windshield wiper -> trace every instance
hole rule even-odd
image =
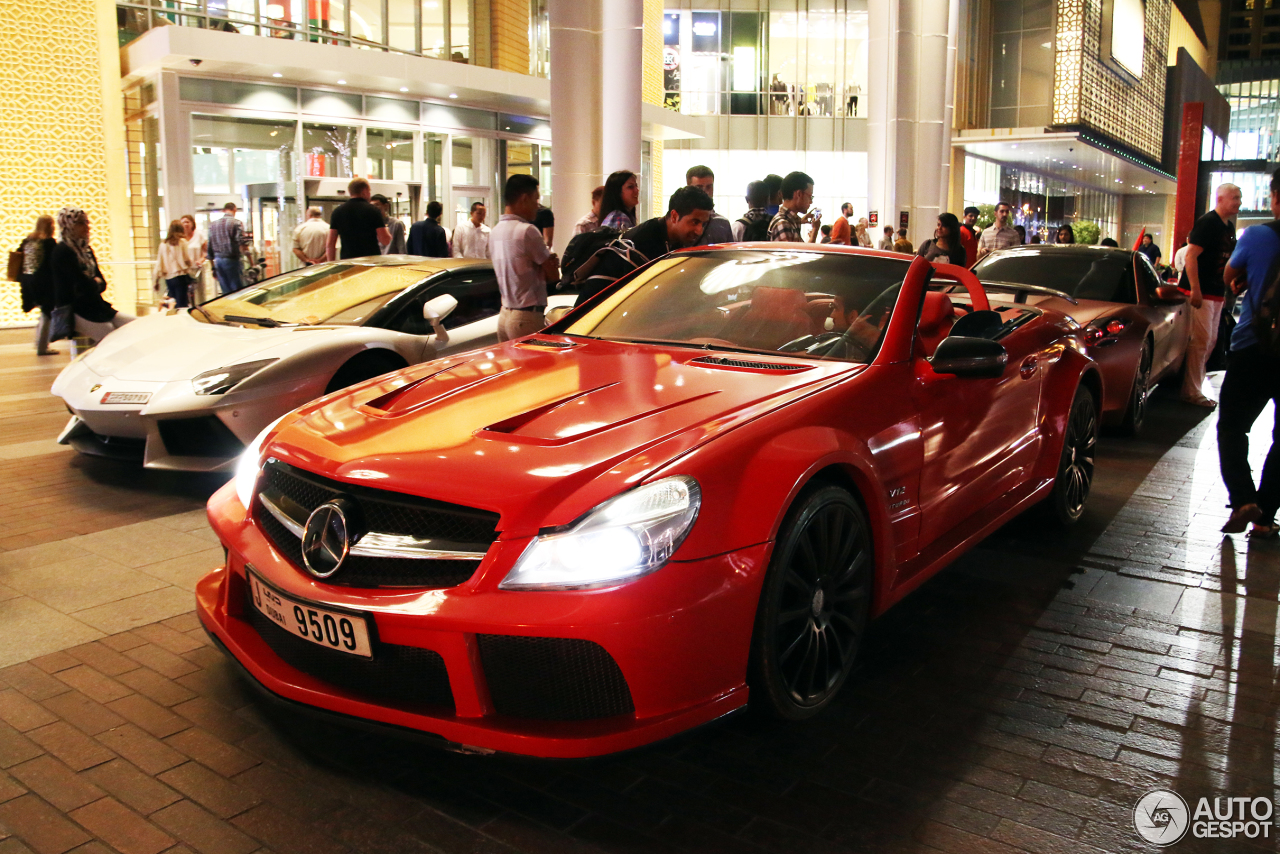
[[[229,322],[248,323],[270,328],[274,328],[298,324],[287,323],[270,317],[257,317],[233,315],[225,315],[224,320]]]
[[[779,351],[756,348],[749,348],[708,343],[701,344],[685,341],[639,338],[605,338],[604,340],[633,343],[663,345],[667,345],[706,350],[717,351],[774,355],[793,355]]]
[[[220,323],[211,313],[199,306],[194,306],[190,308],[190,312],[199,312],[206,318],[208,322],[216,324]]]

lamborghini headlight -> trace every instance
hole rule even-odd
[[[563,530],[542,534],[534,538],[499,587],[508,590],[549,589],[577,589],[608,586],[632,580],[659,569],[670,559],[693,525],[701,503],[700,487],[692,477],[674,476],[642,486],[600,504],[580,520]]]
[[[227,392],[244,380],[278,360],[279,359],[265,359],[214,369],[200,374],[190,381],[196,395],[215,395]]]
[[[238,459],[235,470],[235,487],[237,496],[245,508],[249,509],[255,493],[257,480],[261,469],[261,462],[260,458],[263,444],[266,438],[287,415],[287,413],[274,421],[259,433],[257,437],[249,444]]]

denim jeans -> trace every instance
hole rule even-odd
[[[1220,394],[1217,431],[1221,473],[1229,494],[1232,509],[1251,503],[1257,503],[1263,514],[1261,521],[1271,523],[1280,505],[1280,417],[1273,428],[1273,440],[1263,468],[1260,485],[1255,488],[1252,471],[1248,460],[1250,429],[1267,404],[1280,400],[1280,359],[1269,355],[1259,345],[1229,352],[1228,364]]]
[[[239,257],[219,256],[214,258],[214,270],[223,294],[239,291],[243,286],[241,275],[242,268]]]

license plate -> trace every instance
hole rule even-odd
[[[372,658],[368,629],[364,618],[320,607],[312,603],[286,595],[260,579],[254,572],[247,572],[253,606],[263,615],[290,633],[319,646],[362,657]]]
[[[152,393],[132,392],[107,392],[101,399],[101,404],[144,404],[148,402]]]

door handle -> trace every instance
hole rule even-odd
[[[1038,366],[1038,359],[1034,354],[1024,359],[1019,368],[1020,376],[1024,379],[1030,379],[1035,373]]]

